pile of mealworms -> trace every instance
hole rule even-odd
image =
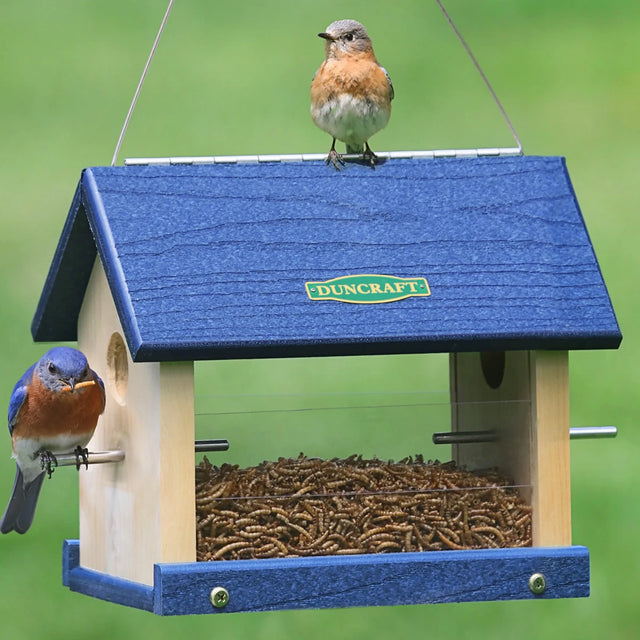
[[[197,560],[202,561],[327,555],[529,546],[531,542],[531,508],[507,479],[492,471],[480,474],[462,470],[451,463],[425,462],[420,455],[396,462],[352,456],[345,459],[324,460],[301,455],[297,458],[282,458],[247,468],[226,464],[214,466],[206,458],[196,467]]]

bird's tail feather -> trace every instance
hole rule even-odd
[[[40,491],[45,474],[44,472],[40,474],[32,481],[25,485],[23,474],[17,465],[17,469],[12,493],[7,507],[0,523],[0,532],[4,534],[14,530],[18,533],[23,534],[28,530],[32,523]]]
[[[354,154],[359,155],[363,154],[364,150],[364,145],[358,145],[354,146],[352,145],[346,144],[346,153],[349,154]]]

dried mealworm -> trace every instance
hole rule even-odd
[[[365,531],[362,535],[358,537],[358,542],[361,543],[368,539],[368,538],[378,534],[387,533],[387,527],[376,527]]]
[[[362,541],[358,540],[359,544],[365,544],[369,546],[373,546],[380,542],[391,541],[395,541],[395,537],[393,534],[386,532],[382,533],[378,533],[374,535],[369,537],[365,540]]]
[[[518,493],[504,487],[509,482],[494,472],[476,474],[459,469],[451,464],[425,463],[421,456],[407,457],[396,463],[354,455],[346,459],[320,460],[299,456],[295,458],[283,458],[244,469],[228,464],[213,466],[206,458],[196,469],[197,556],[199,560],[336,553],[355,553],[397,550],[510,546],[526,546],[531,544],[531,508]],[[223,496],[238,496],[232,501]]]
[[[457,550],[461,550],[465,549],[465,547],[456,543],[449,539],[444,535],[439,528],[436,532],[438,537],[448,548]]]
[[[398,551],[402,551],[402,545],[395,541],[386,541],[381,543],[375,547],[375,552],[378,553],[382,552],[388,549],[392,549]]]
[[[212,559],[215,560],[220,558],[227,553],[234,551],[238,549],[246,548],[250,546],[250,542],[241,541],[243,542],[234,542],[227,544],[221,548],[212,555]]]
[[[472,532],[481,533],[486,533],[491,534],[497,537],[504,545],[505,539],[503,534],[498,528],[490,526],[482,526],[480,527],[472,527],[471,530]]]

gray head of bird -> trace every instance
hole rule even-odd
[[[325,50],[327,58],[335,57],[339,57],[343,54],[351,54],[361,52],[372,51],[372,43],[364,26],[355,20],[346,19],[333,22],[325,30],[317,35],[325,40]]]

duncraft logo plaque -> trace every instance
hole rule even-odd
[[[313,281],[304,283],[310,300],[316,301],[331,300],[356,304],[377,304],[398,301],[410,297],[423,297],[430,296],[430,289],[426,279],[422,277],[403,278],[389,275],[373,274],[348,275],[324,281]]]

